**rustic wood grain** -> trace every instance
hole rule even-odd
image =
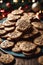
[[[8,65],[41,65],[37,62],[37,58],[35,59],[26,59],[18,58],[14,58],[17,60],[11,64]],[[1,63],[0,63],[0,65],[5,65]]]

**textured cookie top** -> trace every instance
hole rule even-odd
[[[28,52],[35,49],[36,47],[36,45],[35,44],[28,41],[23,41],[21,42],[22,44],[20,46],[21,50],[27,52]]]

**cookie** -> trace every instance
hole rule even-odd
[[[16,22],[11,22],[7,20],[8,21],[3,22],[3,25],[6,27],[15,26]]]
[[[43,65],[43,56],[40,56],[38,59],[38,63],[42,65]]]
[[[10,48],[14,46],[14,42],[13,42],[6,40],[4,41],[0,44],[1,49],[2,48],[5,49]]]
[[[12,55],[8,54],[3,54],[2,56],[1,54],[0,61],[1,62],[5,64],[8,64],[14,61],[14,57]]]
[[[18,27],[17,25],[16,29],[22,32],[28,29],[30,29],[31,26],[29,22],[25,20],[21,20],[20,22],[19,20]]]
[[[7,20],[12,21],[14,21],[20,18],[22,16],[18,15],[9,14],[7,18]]]
[[[15,10],[11,12],[13,13],[11,14],[17,15],[21,15],[23,12],[23,10]]]
[[[11,31],[15,29],[14,25],[13,27],[7,27],[3,28],[5,29],[5,31],[9,32],[7,31]]]
[[[23,33],[16,30],[13,31],[13,32],[9,34],[9,38],[13,39],[17,39],[17,38],[21,37],[22,34]]]
[[[13,52],[21,52],[20,46],[21,42],[19,40],[19,43],[18,41],[12,49]]]
[[[34,42],[36,45],[43,46],[43,35],[40,36],[34,39]]]
[[[4,29],[4,27],[3,23],[0,23],[0,29]]]
[[[1,36],[1,38],[8,38],[9,37],[9,33],[5,33],[7,34]]]
[[[31,33],[27,32],[25,33],[27,34],[25,34],[21,37],[26,39],[33,36],[38,33],[38,30],[35,28],[30,29],[33,30],[29,32]]]
[[[2,39],[0,37],[0,45],[2,43]]]
[[[38,47],[37,47],[35,52],[33,53],[35,54],[39,54],[41,51],[42,50]]]
[[[34,54],[32,53],[21,52],[25,55],[28,56],[32,56]]]
[[[20,49],[25,52],[29,52],[35,49],[36,47],[37,46],[33,43],[28,41],[22,41],[22,44],[20,45]]]
[[[0,29],[0,35],[2,35],[6,33],[7,32],[3,29]]]
[[[41,22],[32,22],[31,24],[35,27],[39,29],[43,29],[43,23]]]

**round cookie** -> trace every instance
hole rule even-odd
[[[15,10],[11,12],[13,13],[11,14],[17,15],[21,15],[23,12],[23,10]]]
[[[22,36],[22,37],[26,39],[33,36],[34,35],[38,33],[38,30],[35,28],[33,28],[33,29],[30,33],[28,32]]]
[[[1,38],[8,38],[9,37],[9,33],[6,34],[1,36]]]
[[[19,43],[18,41],[12,49],[13,52],[21,52],[20,46],[21,42],[19,40]]]
[[[0,35],[2,35],[6,33],[7,32],[3,29],[0,30]]]
[[[0,23],[0,29],[4,29],[4,27],[3,23]]]
[[[17,25],[16,29],[23,32],[24,31],[30,28],[31,27],[30,23],[26,20],[21,20],[20,22],[19,20],[18,27]]]
[[[39,54],[41,51],[42,50],[38,47],[37,47],[35,52],[33,53],[35,54]]]
[[[14,61],[14,57],[12,55],[8,54],[2,54],[0,57],[0,62],[5,63],[3,64],[8,64]]]
[[[14,42],[13,42],[7,40],[3,41],[0,45],[0,47],[4,49],[11,48],[14,46]]]
[[[22,41],[22,44],[20,45],[20,49],[25,52],[29,52],[35,49],[36,47],[37,46],[33,43],[28,41]]]
[[[8,21],[3,22],[3,25],[6,27],[15,26],[16,22],[11,22],[7,20]]]
[[[34,39],[34,42],[36,45],[43,46],[43,35],[40,36]]]
[[[21,37],[22,34],[23,33],[16,30],[13,31],[13,32],[9,34],[9,38],[13,39],[17,39],[17,38]]]
[[[18,15],[9,14],[7,18],[7,20],[12,21],[14,21],[20,18],[22,16]]]
[[[43,65],[43,56],[40,56],[38,59],[38,63],[42,65]]]
[[[35,27],[39,29],[43,29],[43,23],[41,22],[32,22],[31,24]]]
[[[4,28],[6,32],[7,31],[11,31],[15,29],[14,25],[13,27],[6,27]]]

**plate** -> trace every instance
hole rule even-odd
[[[16,53],[9,50],[5,50],[1,48],[0,49],[2,52],[10,54],[17,57],[28,57],[23,54],[21,53]],[[0,20],[1,24],[3,22],[5,22],[6,18],[2,19],[4,20]],[[41,52],[43,53],[43,47]],[[3,41],[5,40],[4,38]]]

